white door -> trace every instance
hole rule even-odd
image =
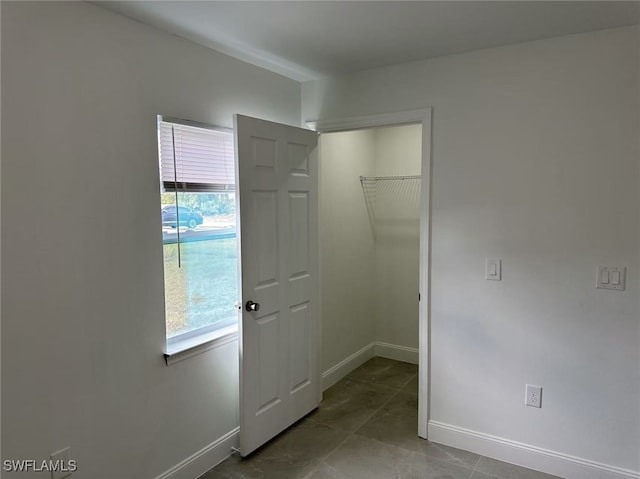
[[[318,298],[318,250],[317,147],[318,137],[315,132],[239,115],[235,115],[236,154],[239,167],[239,187],[242,295],[242,311],[240,353],[240,452],[244,457],[318,406],[321,395],[318,357],[320,332]]]

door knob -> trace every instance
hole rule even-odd
[[[251,312],[255,312],[259,311],[260,307],[259,303],[254,303],[254,302],[250,300],[246,303],[245,307],[246,311]]]

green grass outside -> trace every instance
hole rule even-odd
[[[184,243],[180,243],[181,267],[178,269],[178,244],[164,244],[165,304],[166,302],[167,338],[210,324],[235,321],[238,316],[234,305],[238,299],[237,242],[236,237]]]

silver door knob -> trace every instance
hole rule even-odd
[[[251,312],[255,312],[259,311],[260,307],[259,303],[254,303],[254,302],[250,300],[246,303],[245,307],[246,311]]]

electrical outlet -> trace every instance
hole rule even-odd
[[[70,447],[68,447],[51,454],[50,456],[51,462],[51,479],[63,479],[69,477],[75,469],[75,461],[69,461],[70,451]]]
[[[532,407],[541,408],[542,387],[528,384],[527,383],[526,388],[525,405]]]

